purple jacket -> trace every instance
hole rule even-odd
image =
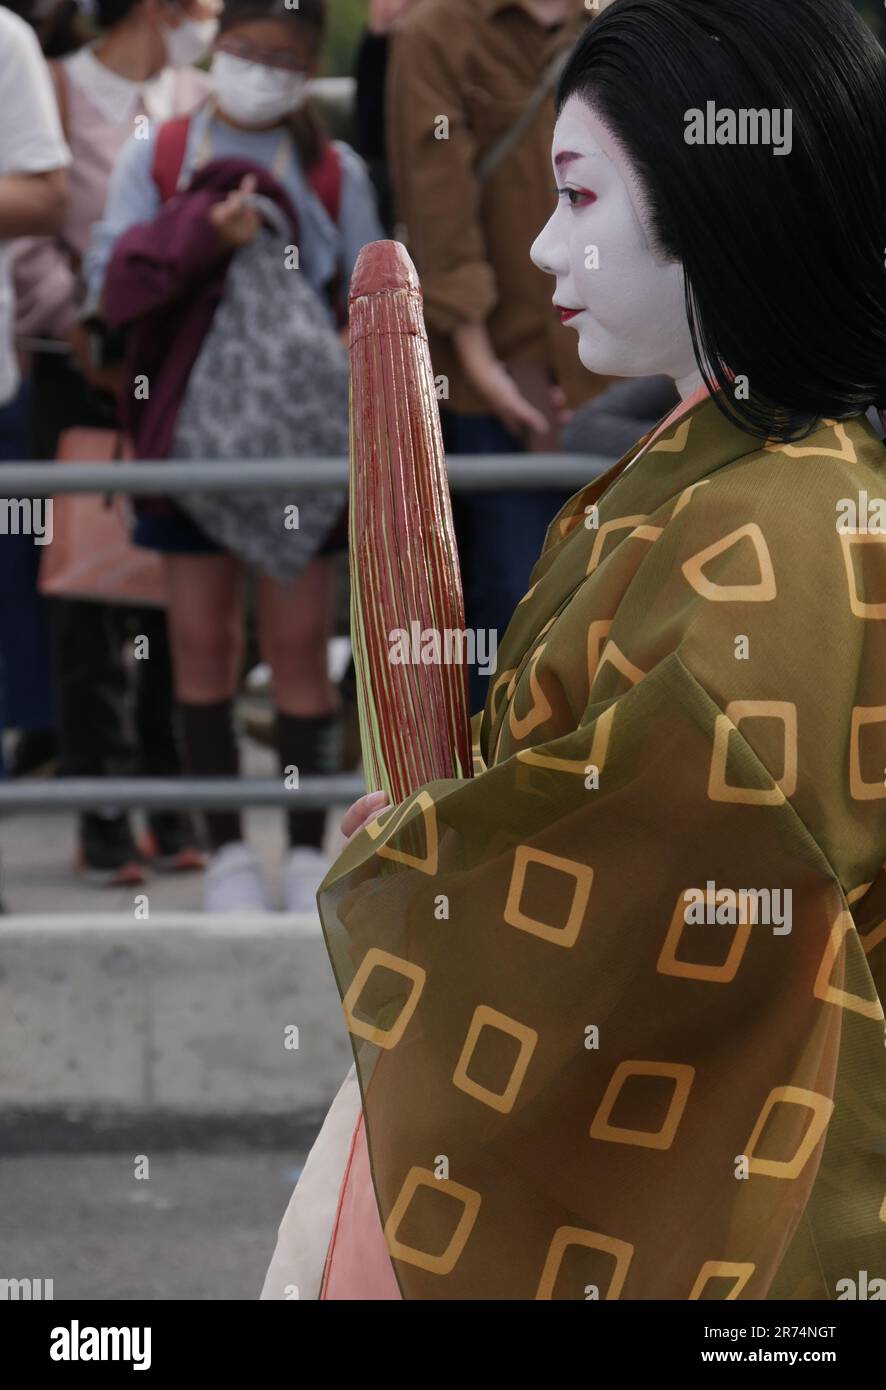
[[[222,244],[209,218],[209,210],[250,173],[256,176],[256,192],[275,201],[290,219],[296,240],[299,226],[297,212],[282,186],[266,169],[248,160],[228,158],[209,162],[198,171],[186,189],[168,201],[152,221],[133,226],[118,239],[108,268],[103,293],[103,315],[115,327],[127,326],[126,389],[120,402],[121,423],[131,436],[136,457],[144,460],[168,458],[190,375],[222,294],[232,252]],[[149,399],[136,399],[132,383],[140,374],[149,378]]]

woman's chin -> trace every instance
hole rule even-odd
[[[618,351],[615,344],[609,343],[600,335],[599,330],[585,328],[579,333],[578,350],[579,359],[587,370],[595,374],[616,376],[631,375],[626,369],[623,351]]]

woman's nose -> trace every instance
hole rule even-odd
[[[556,211],[542,230],[530,249],[530,258],[535,265],[546,273],[556,277],[562,268],[562,257],[558,252],[558,240],[555,234],[554,227],[556,216]]]

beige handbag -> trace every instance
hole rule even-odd
[[[41,594],[84,599],[130,606],[166,606],[165,568],[159,554],[135,546],[130,538],[130,516],[126,500],[120,496],[85,493],[60,493],[52,498],[52,539],[42,552],[39,580]],[[58,443],[57,465],[80,462],[107,463],[109,470],[131,456],[125,436],[114,430],[75,428],[63,432]]]

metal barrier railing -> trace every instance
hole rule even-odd
[[[49,496],[53,494],[89,492],[147,495],[172,495],[185,491],[233,492],[261,487],[289,489],[304,487],[314,490],[346,486],[348,477],[348,462],[340,457],[289,460],[189,461],[126,462],[113,465],[93,463],[66,464],[15,462],[0,464],[0,490],[5,497]],[[612,467],[615,459],[571,454],[534,454],[522,456],[506,455],[448,456],[447,467],[451,489],[460,491],[580,487]]]
[[[113,465],[94,463],[68,464],[17,462],[0,465],[0,490],[5,498],[33,497],[92,492],[138,495],[173,495],[185,491],[232,492],[260,487],[290,490],[296,502],[298,488],[322,489],[346,486],[349,462],[341,457],[291,460],[244,460],[244,466],[232,461],[135,461]],[[0,813],[99,809],[111,806],[122,809],[203,809],[290,804],[294,794],[305,810],[349,803],[366,791],[361,776],[335,775],[300,779],[297,791],[286,787],[281,779],[167,778],[68,778],[29,782],[0,782]],[[579,488],[611,468],[614,459],[570,454],[447,456],[449,483],[455,491]]]
[[[292,797],[297,796],[300,810],[350,804],[365,792],[365,783],[360,775],[338,775],[300,777],[297,789],[286,789],[282,779],[224,778],[65,778],[52,781],[0,782],[0,810],[29,811],[101,810],[111,805],[116,809],[137,809],[151,811],[165,809],[226,809],[250,807],[291,805]]]

